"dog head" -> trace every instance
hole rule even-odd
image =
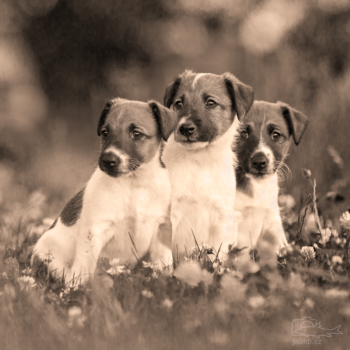
[[[260,101],[255,101],[253,105],[240,128],[239,134],[237,137],[236,148],[239,164],[237,171],[238,178],[243,175],[248,174],[254,177],[262,177],[266,175],[275,173],[283,163],[286,157],[292,137],[295,144],[298,145],[305,131],[308,124],[308,119],[305,115],[282,102],[271,103]]]
[[[175,141],[189,148],[198,148],[203,147],[217,138],[228,130],[232,124],[236,115],[241,121],[253,103],[254,95],[252,89],[248,86],[242,83],[230,73],[219,75],[206,73],[196,74],[191,71],[185,71],[167,87],[164,98],[164,105],[169,108],[173,109],[177,115],[177,123],[174,132]]]
[[[117,177],[123,174],[131,174],[143,164],[148,163],[156,156],[159,147],[163,139],[167,139],[175,127],[176,117],[175,113],[166,108],[157,102],[151,101],[147,103],[117,98],[110,101],[105,105],[98,122],[97,132],[101,139],[101,151],[99,159],[99,166],[102,171],[113,177]]]

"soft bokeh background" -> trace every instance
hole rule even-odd
[[[294,177],[284,184],[286,190],[298,198],[303,180],[301,169],[308,167],[316,178],[319,192],[324,193],[332,189],[347,195],[349,188],[345,179],[349,176],[350,77],[350,1],[344,0],[145,0],[0,0],[0,209],[17,218],[41,203],[47,203],[47,215],[56,215],[62,205],[87,181],[95,166],[99,148],[96,126],[100,111],[108,98],[118,96],[139,100],[155,99],[162,101],[166,85],[186,68],[199,72],[222,73],[229,70],[244,82],[254,87],[257,99],[273,102],[281,100],[302,111],[310,118],[310,125],[300,145],[292,147],[288,161]]]

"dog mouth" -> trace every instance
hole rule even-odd
[[[108,175],[112,177],[117,178],[123,175],[125,175],[129,173],[130,173],[130,171],[126,172],[112,170],[106,169],[102,169],[100,166],[101,171],[102,171]]]

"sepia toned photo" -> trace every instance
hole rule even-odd
[[[0,0],[0,348],[5,350],[112,349],[170,350],[229,349],[346,349],[350,343],[350,23],[350,1],[343,0]]]

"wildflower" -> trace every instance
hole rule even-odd
[[[27,275],[31,275],[32,273],[32,269],[29,267],[25,268],[27,269],[22,270],[22,273]]]
[[[303,246],[305,247],[302,247],[300,252],[303,257],[304,257],[307,262],[307,260],[311,261],[315,259],[315,252],[313,247],[307,246]]]
[[[335,229],[331,229],[332,233],[332,235],[334,238],[338,238],[339,236],[339,234],[337,230]]]
[[[17,280],[20,286],[20,290],[22,291],[23,289],[27,291],[28,291],[36,285],[34,278],[33,278],[29,276],[23,276],[17,279]]]
[[[340,256],[334,255],[332,258],[332,264],[334,265],[338,263],[339,264],[343,263],[342,262],[342,258]]]
[[[327,291],[325,293],[326,297],[335,299],[342,298],[347,298],[349,296],[349,292],[344,290],[340,290],[336,288],[331,288],[333,289],[325,290]]]
[[[109,263],[111,267],[110,269],[106,271],[108,274],[113,275],[119,275],[125,273],[130,273],[130,272],[126,267],[125,265],[120,265],[119,262],[120,261],[118,258],[112,259],[114,260],[109,261]]]
[[[77,306],[72,306],[74,307],[70,307],[68,311],[68,318],[69,316],[68,323],[68,327],[72,327],[74,325],[78,325],[76,326],[81,327],[83,326],[86,319],[86,317],[82,314],[82,310],[81,308]]]
[[[216,260],[213,264],[213,268],[214,268],[216,274],[218,275],[222,275],[224,273],[225,269],[223,268],[221,263],[217,261]]]
[[[284,208],[292,209],[295,205],[295,199],[290,195],[280,195],[278,199],[279,201],[279,205]]]
[[[210,342],[219,346],[224,346],[229,342],[229,338],[228,334],[220,330],[215,330],[211,336],[210,335],[209,340]]]
[[[264,298],[260,295],[256,296],[254,296],[249,298],[248,302],[251,307],[253,308],[257,308],[261,306],[265,303],[265,298]]]
[[[312,309],[314,307],[315,303],[312,299],[308,298],[306,298],[305,303],[306,306]]]
[[[162,302],[162,306],[165,308],[169,309],[173,306],[174,302],[167,298]]]
[[[321,229],[321,234],[322,240],[321,238],[321,243],[324,245],[328,242],[332,234],[332,230],[328,227],[324,229]]]
[[[9,278],[6,272],[3,272],[2,274],[2,278],[5,279],[9,279]]]
[[[343,215],[339,218],[339,222],[340,221],[343,228],[346,229],[350,229],[350,215],[349,211],[346,211],[346,212],[342,214]]]
[[[202,282],[206,284],[211,284],[213,280],[213,275],[208,272],[209,271],[203,270],[202,270],[198,262],[185,262],[180,265],[176,270],[174,274],[175,277],[179,279],[193,287],[197,286],[199,284],[198,283]]]
[[[142,261],[142,264],[144,268],[150,268],[155,271],[158,271],[159,269],[158,264],[149,262]]]
[[[335,241],[337,245],[341,245],[342,241],[342,239],[338,237],[338,239],[337,237]]]
[[[141,293],[145,298],[149,298],[149,299],[153,297],[153,293],[152,292],[147,290],[143,290]]]

